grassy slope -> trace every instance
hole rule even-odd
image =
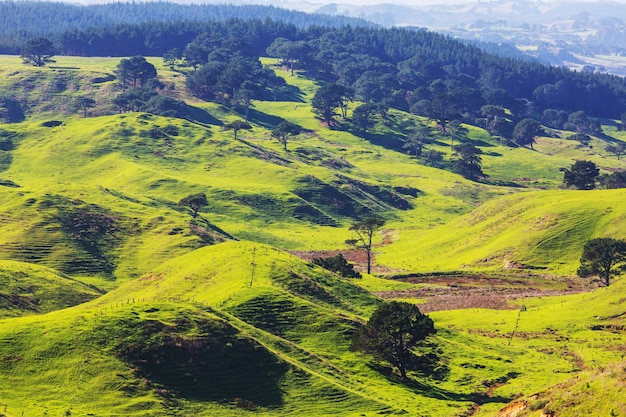
[[[462,416],[475,402],[482,403],[476,415],[491,415],[520,394],[532,394],[574,376],[581,370],[602,367],[621,358],[624,336],[598,328],[616,323],[616,318],[624,314],[622,298],[624,282],[591,294],[527,300],[513,342],[509,343],[519,312],[480,310],[431,313],[439,332],[436,338],[445,365],[431,378],[413,374],[415,383],[404,385],[385,370],[367,366],[369,360],[347,350],[353,320],[367,316],[378,301],[355,286],[310,267],[286,253],[268,247],[247,243],[230,242],[201,249],[170,261],[140,279],[125,284],[97,300],[69,309],[41,316],[3,321],[0,330],[3,374],[0,389],[10,410],[55,414],[69,409],[75,416],[97,411],[96,415],[216,415],[244,415],[247,408],[255,408],[254,415],[375,415],[381,411],[393,415]],[[194,373],[183,365],[188,357],[198,366],[218,360],[229,362],[242,377],[220,380],[220,389],[193,383]],[[200,349],[202,340],[217,340],[224,344],[241,343],[239,355]],[[244,382],[279,374],[277,378],[252,387]],[[252,254],[257,267],[250,287]],[[621,398],[609,399],[617,406]],[[246,361],[245,374],[240,361]],[[247,348],[258,344],[265,347]]]
[[[12,261],[0,261],[0,317],[8,317],[44,313],[80,304],[103,295],[97,288],[88,286],[67,276],[61,276],[46,268],[31,264]]]
[[[389,219],[386,234],[393,243],[377,248],[377,261],[382,267],[410,271],[502,268],[504,260],[545,268],[551,273],[573,273],[583,239],[604,235],[622,237],[620,191],[528,191],[471,183],[452,173],[420,165],[410,157],[345,132],[321,128],[306,104],[316,89],[312,82],[280,72],[299,93],[299,101],[255,103],[252,132],[242,132],[243,140],[237,141],[217,123],[238,116],[216,104],[199,105],[217,118],[215,124],[204,125],[153,116],[132,114],[83,119],[65,116],[61,108],[18,125],[1,126],[19,136],[10,164],[0,177],[18,183],[22,188],[0,187],[0,213],[3,219],[0,246],[2,257],[22,259],[25,254],[38,263],[61,269],[72,259],[89,256],[55,223],[55,214],[83,201],[109,210],[119,218],[125,234],[105,255],[117,264],[113,273],[74,274],[84,280],[114,290],[94,302],[43,316],[4,320],[0,329],[3,376],[1,395],[8,397],[9,414],[72,411],[73,416],[98,411],[99,415],[240,415],[243,409],[259,404],[258,415],[376,414],[380,411],[435,416],[462,415],[474,402],[486,402],[478,412],[489,415],[520,393],[529,394],[570,377],[580,364],[571,354],[575,352],[588,367],[617,359],[621,335],[588,331],[589,326],[624,311],[611,291],[598,292],[580,321],[580,299],[545,299],[523,313],[520,331],[528,332],[508,347],[508,332],[514,325],[518,312],[472,311],[434,313],[446,366],[433,378],[405,387],[384,369],[380,372],[346,349],[353,320],[366,318],[378,300],[306,266],[278,249],[341,249],[354,219],[319,197],[303,199],[303,179],[314,177],[342,193],[355,189],[354,180],[381,187],[412,187],[421,191],[418,197],[402,196],[415,207],[400,211],[373,193],[354,196],[355,207],[367,203]],[[130,354],[153,358],[168,353],[160,349],[137,351],[136,345],[172,347],[168,342],[199,340],[210,328],[225,345],[241,340],[261,354],[243,360],[269,364],[259,372],[280,373],[279,381],[268,387],[267,398],[236,396],[248,389],[229,379],[220,398],[200,398],[188,389],[189,380],[167,381],[153,369],[138,369]],[[555,187],[560,181],[558,170],[575,159],[595,158],[606,169],[623,165],[557,139],[541,139],[534,150],[502,148],[481,131],[472,128],[469,139],[483,146],[486,173],[504,180],[528,178],[543,187]],[[117,61],[60,58],[58,65],[79,69],[44,69],[45,77],[64,72],[107,74]],[[285,119],[312,130],[289,143],[287,153],[269,137],[272,122]],[[187,211],[175,204],[182,196],[205,191],[211,202],[194,226]],[[389,127],[378,126],[372,141],[393,147],[394,126],[413,116],[396,113]],[[258,243],[230,242],[206,248],[202,236],[224,239],[220,229],[235,237]],[[28,70],[3,57],[5,79]],[[148,133],[154,126],[162,130],[175,126],[180,133],[153,139]],[[368,277],[363,282],[370,289],[402,286]],[[98,93],[104,100],[115,88],[111,82],[99,83]],[[39,123],[54,117],[66,121],[62,127],[46,128]],[[309,216],[297,220],[292,213],[304,206]],[[159,69],[170,82],[178,75]],[[532,328],[524,329],[527,316],[533,315]],[[183,326],[175,321],[178,316],[188,318]],[[449,152],[443,141],[434,147]],[[323,225],[330,216],[337,226]],[[191,345],[181,342],[189,354]],[[277,389],[285,394],[277,401]]]

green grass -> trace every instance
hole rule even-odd
[[[33,69],[23,66],[15,56],[0,59],[0,92],[10,91],[33,105],[26,122],[0,126],[15,147],[0,154],[0,276],[3,295],[27,300],[37,308],[17,308],[14,303],[0,310],[0,359],[0,405],[7,405],[6,415],[117,415],[154,416],[176,415],[349,416],[397,415],[460,416],[479,403],[478,416],[493,415],[513,399],[541,392],[560,413],[569,404],[547,388],[579,376],[590,379],[592,392],[600,391],[599,367],[615,368],[625,346],[622,326],[624,282],[586,294],[555,298],[527,299],[515,337],[509,342],[519,311],[468,310],[431,313],[439,330],[433,349],[441,359],[430,374],[411,372],[412,383],[403,384],[390,368],[349,350],[351,332],[382,301],[369,292],[411,289],[416,285],[366,274],[362,279],[341,279],[301,260],[289,251],[346,249],[350,225],[368,215],[382,215],[388,222],[375,239],[375,275],[454,272],[485,272],[514,279],[517,274],[573,275],[585,240],[605,236],[623,238],[623,190],[579,191],[559,190],[563,169],[578,159],[593,159],[603,170],[623,169],[623,162],[605,153],[603,142],[595,138],[590,149],[564,139],[540,138],[534,149],[504,147],[482,129],[471,127],[465,140],[479,145],[490,182],[473,183],[447,170],[427,166],[398,149],[406,124],[429,121],[396,110],[386,126],[379,122],[367,135],[323,127],[309,108],[317,84],[300,75],[275,69],[289,84],[276,101],[255,101],[251,115],[252,131],[242,132],[238,141],[220,125],[242,115],[221,105],[188,101],[213,117],[208,124],[143,114],[111,114],[111,100],[119,89],[110,75],[120,59],[59,57],[54,68]],[[86,207],[115,218],[118,230],[89,248],[61,223],[62,214]],[[308,130],[289,143],[287,152],[270,136],[274,125],[285,119]],[[187,100],[181,74],[164,68],[159,58],[152,58],[171,96]],[[86,120],[65,106],[75,96],[94,93],[99,105]],[[189,210],[176,204],[182,197],[203,191],[210,201],[194,220]],[[448,136],[428,146],[451,155]],[[602,412],[620,401],[612,387]],[[623,141],[623,135],[607,122],[605,133]],[[493,186],[513,181],[521,187]],[[98,287],[109,292],[84,304],[99,294]],[[46,128],[50,119],[64,122]],[[226,364],[238,372],[224,372]]]

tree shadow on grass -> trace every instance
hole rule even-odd
[[[274,101],[296,102],[301,103],[305,102],[304,98],[304,94],[297,86],[287,85],[280,88],[277,92],[274,97]]]
[[[188,106],[188,115],[190,120],[204,124],[211,125],[222,126],[223,122],[213,116],[205,110],[198,107],[192,106]]]
[[[254,109],[250,109],[248,118],[250,122],[257,124],[267,129],[272,130],[279,124],[285,121],[283,118],[265,113],[259,111]]]
[[[439,387],[423,383],[409,378],[405,380],[393,372],[393,368],[379,364],[369,364],[368,366],[382,375],[391,383],[404,386],[418,395],[439,400],[465,402],[475,403],[481,405],[489,403],[499,403],[506,404],[513,400],[513,398],[498,396],[491,396],[486,393],[475,392],[473,393],[459,393],[443,389]]]

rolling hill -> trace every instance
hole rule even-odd
[[[282,101],[255,101],[249,117],[253,130],[239,132],[238,139],[224,125],[243,116],[230,108],[189,98],[181,87],[183,77],[152,59],[170,96],[186,100],[195,110],[187,120],[144,113],[115,113],[111,100],[120,91],[111,72],[118,60],[59,57],[54,68],[25,69],[16,57],[0,57],[1,90],[29,103],[31,109],[24,122],[0,125],[2,137],[11,143],[0,150],[0,278],[2,282],[0,340],[0,403],[8,417],[33,414],[114,416],[342,415],[493,416],[513,400],[537,414],[542,410],[561,412],[568,406],[557,386],[588,377],[594,390],[600,390],[599,369],[614,369],[617,382],[623,346],[624,282],[583,294],[533,298],[507,303],[508,310],[482,309],[431,312],[438,333],[423,353],[433,359],[404,383],[387,367],[349,349],[351,333],[383,301],[370,292],[424,286],[385,278],[414,275],[495,274],[513,283],[522,276],[542,280],[574,274],[584,241],[595,236],[626,237],[620,227],[624,214],[622,190],[577,191],[560,189],[563,169],[578,159],[591,159],[607,172],[624,168],[624,163],[602,150],[603,137],[595,137],[587,148],[560,137],[540,138],[534,149],[506,147],[479,127],[469,126],[463,141],[480,147],[488,180],[478,184],[447,170],[422,164],[401,149],[406,123],[431,124],[428,120],[395,110],[366,135],[324,126],[311,113],[309,103],[318,86],[306,77],[275,68],[294,94]],[[372,214],[387,219],[375,242],[374,276],[345,280],[298,257],[341,251],[359,264],[359,253],[345,243],[352,224]],[[296,123],[305,130],[284,148],[270,134],[280,121]],[[97,97],[97,107],[85,118],[66,104],[87,91]],[[209,200],[196,217],[178,202],[187,195],[204,192]],[[584,408],[601,401],[618,413],[621,399],[615,393],[609,398],[586,398]],[[431,147],[451,157],[449,137],[439,136]],[[623,139],[608,121],[603,128],[618,140]],[[41,86],[56,86],[55,93],[39,94]]]

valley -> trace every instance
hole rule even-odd
[[[8,417],[25,415],[90,416],[375,416],[379,415],[454,416],[626,415],[623,401],[626,280],[617,277],[609,287],[576,275],[584,243],[596,237],[624,238],[626,188],[579,190],[563,188],[563,172],[577,160],[592,160],[604,174],[626,169],[626,162],[605,150],[606,140],[626,141],[616,119],[601,119],[601,130],[585,145],[567,138],[570,132],[551,128],[531,146],[509,146],[481,127],[467,123],[457,142],[474,144],[480,150],[485,177],[475,182],[454,172],[450,165],[432,166],[404,150],[407,126],[427,126],[434,134],[428,148],[443,153],[445,162],[455,159],[450,140],[430,118],[391,108],[385,121],[377,115],[367,133],[359,133],[348,124],[359,101],[349,102],[346,117],[330,127],[315,117],[310,105],[321,84],[302,71],[291,72],[274,58],[262,58],[263,65],[286,82],[278,97],[252,100],[248,121],[252,128],[234,133],[227,125],[244,118],[244,109],[193,98],[185,88],[185,68],[171,68],[158,57],[147,58],[157,68],[161,95],[183,101],[191,108],[187,118],[118,110],[113,101],[121,91],[115,70],[120,58],[55,57],[56,63],[43,68],[25,67],[17,56],[0,55],[0,92],[29,105],[21,122],[0,124],[0,138],[12,144],[0,150],[0,398],[0,413]],[[352,334],[386,299],[414,302],[433,319],[438,333],[419,349],[425,361],[404,382],[390,366],[349,348]],[[372,215],[386,220],[374,236],[372,274],[367,274],[364,252],[345,241],[355,237],[351,226]],[[345,279],[310,262],[314,257],[343,254],[364,276]],[[271,133],[283,120],[303,128],[285,147]],[[208,201],[195,212],[180,201],[196,193],[204,193]],[[68,104],[86,94],[96,102],[86,115]],[[509,403],[517,414],[503,414]]]

